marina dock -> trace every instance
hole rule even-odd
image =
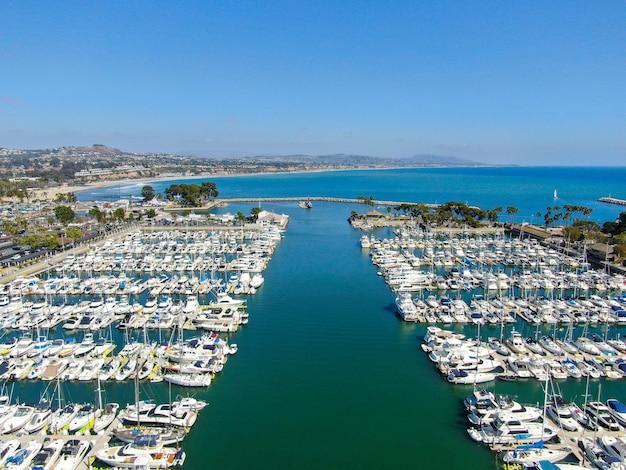
[[[43,443],[47,440],[62,440],[64,443],[70,440],[77,440],[89,442],[91,446],[89,451],[77,466],[76,470],[84,470],[93,469],[93,463],[95,459],[95,453],[107,447],[111,439],[112,431],[121,424],[117,418],[105,429],[98,434],[70,434],[62,432],[51,435],[42,432],[35,434],[27,434],[18,432],[13,434],[8,434],[3,436],[3,440],[17,439],[22,447],[29,442],[34,440]]]

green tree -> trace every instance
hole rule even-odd
[[[54,208],[54,213],[57,219],[64,225],[66,225],[73,221],[75,217],[75,213],[70,207],[61,205]]]
[[[166,188],[165,193],[167,199],[171,201],[177,201],[184,207],[197,207],[214,197],[217,197],[218,193],[215,183],[209,182],[203,182],[202,185],[194,184],[173,184]]]
[[[512,223],[514,218],[514,216],[519,210],[520,209],[514,206],[507,206],[506,212],[508,216],[508,219],[509,223]]]
[[[150,219],[154,218],[156,216],[156,212],[154,208],[150,208],[145,211],[146,218],[147,217]]]
[[[73,226],[67,227],[65,235],[75,241],[76,240],[82,237],[82,231],[79,227]]]
[[[47,233],[44,237],[42,245],[45,248],[52,250],[59,248],[60,244],[59,237],[57,234],[53,233]]]
[[[141,195],[143,198],[143,202],[147,202],[151,200],[155,197],[155,191],[153,187],[149,185],[146,185],[142,187]]]
[[[124,220],[125,216],[125,209],[121,207],[118,207],[113,213],[113,219],[120,222]]]
[[[77,199],[74,193],[73,192],[70,192],[66,193],[58,193],[55,198],[53,202],[60,203],[73,203],[77,201]]]
[[[602,228],[602,232],[608,234],[615,236],[620,234],[626,232],[626,212],[621,212],[615,221],[608,221],[603,224]]]
[[[236,219],[242,224],[246,222],[247,218],[247,217],[243,212],[239,211],[236,214]]]
[[[100,224],[104,223],[104,222],[106,218],[106,214],[99,209],[95,207],[91,208],[88,212],[88,216],[89,215],[97,220],[96,221]]]

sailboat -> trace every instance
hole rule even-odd
[[[555,189],[553,195],[553,197],[555,200],[558,199],[558,194],[557,189]]]
[[[92,428],[94,433],[99,433],[108,427],[113,421],[117,415],[119,408],[119,403],[107,403],[105,406],[102,399],[102,390],[100,376],[98,372],[97,377],[97,387],[96,391],[97,395],[97,408],[98,412],[95,417]]]
[[[121,426],[111,431],[122,442],[133,443],[137,437],[144,435],[151,436],[157,435],[160,441],[164,445],[178,444],[185,436],[189,428],[195,421],[196,412],[193,421],[180,423],[180,419],[171,419],[176,417],[171,414],[167,414],[163,417],[153,412],[160,407],[168,407],[165,411],[173,413],[169,405],[156,405],[150,402],[140,401],[139,396],[138,378],[135,376],[135,406],[127,405],[126,409],[120,413],[120,421],[129,426]]]

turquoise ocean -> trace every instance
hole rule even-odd
[[[496,469],[496,456],[467,437],[462,398],[473,390],[471,386],[452,386],[444,381],[420,347],[427,325],[404,323],[395,315],[393,295],[358,242],[362,234],[346,222],[352,211],[366,212],[364,205],[315,202],[312,210],[300,209],[296,203],[266,203],[263,208],[290,215],[290,224],[265,273],[265,284],[247,300],[250,323],[227,338],[239,345],[239,352],[232,357],[208,389],[194,392],[162,383],[141,385],[141,398],[167,399],[191,393],[209,403],[182,446],[188,454],[184,469],[226,468],[231,469],[343,469],[404,468]],[[215,181],[222,197],[299,197],[330,196],[352,198],[362,195],[381,200],[438,203],[454,200],[486,208],[517,206],[519,220],[531,221],[532,215],[548,206],[571,204],[594,208],[591,219],[601,223],[613,219],[626,208],[596,202],[602,196],[626,197],[626,168],[536,168],[514,167],[348,171],[204,178],[179,182]],[[139,195],[144,184],[150,184],[160,193],[174,181],[158,181],[147,183],[129,182],[101,189],[87,189],[76,194],[79,200],[106,200]],[[535,381],[489,383],[497,393],[508,393],[527,403],[543,401],[542,387]],[[133,385],[104,384],[108,401],[133,402]],[[585,381],[569,381],[559,384],[565,398],[583,402]],[[92,399],[94,385],[67,384],[65,388],[68,399],[83,400]],[[625,381],[602,381],[602,396],[626,400]],[[13,392],[22,401],[35,400],[41,390],[39,385],[17,383]],[[230,205],[217,211],[249,213],[256,203]],[[499,335],[499,326],[495,332],[484,327],[480,337]],[[590,393],[598,393],[600,381],[590,384]],[[375,234],[380,237],[394,236],[384,228]],[[467,326],[464,333],[477,336],[476,328]],[[524,324],[516,326],[526,335],[532,334]]]

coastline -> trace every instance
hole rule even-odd
[[[358,168],[339,168],[317,169],[298,171],[267,172],[251,173],[206,174],[194,175],[169,175],[160,177],[148,178],[133,178],[104,180],[80,185],[73,185],[53,187],[32,190],[32,194],[37,198],[54,199],[58,194],[83,191],[90,189],[99,189],[120,184],[145,183],[168,181],[185,180],[205,178],[225,178],[251,176],[256,177],[268,175],[309,174],[331,172],[362,171],[387,171],[392,170],[425,169],[456,168],[458,166],[443,166],[413,167],[394,167],[374,168],[370,167]],[[459,166],[462,168],[474,168],[474,166]],[[484,165],[479,168],[490,167],[493,165]]]

